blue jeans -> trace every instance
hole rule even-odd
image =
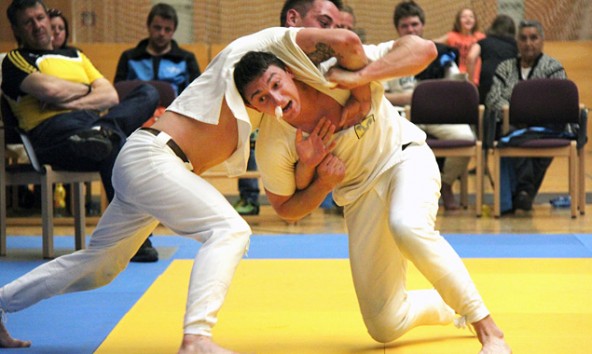
[[[500,212],[505,212],[513,209],[513,196],[516,191],[516,187],[517,183],[515,170],[511,158],[502,158],[500,166]]]
[[[110,108],[108,113],[101,117],[96,111],[86,110],[74,111],[57,115],[44,121],[28,133],[41,164],[48,164],[60,169],[76,171],[100,171],[102,181],[108,200],[112,200],[114,193],[111,179],[113,166],[118,153],[125,142],[126,138],[152,116],[159,101],[159,95],[157,90],[148,84],[139,86],[117,105]],[[95,126],[100,126],[110,130],[120,138],[115,139],[113,149],[110,155],[98,163],[78,156],[73,153],[76,148],[74,143],[70,141],[69,137],[82,131],[88,130]]]

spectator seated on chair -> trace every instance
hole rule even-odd
[[[504,106],[508,106],[513,89],[519,81],[533,79],[566,79],[567,75],[561,63],[543,53],[544,37],[544,31],[539,21],[520,21],[518,28],[518,56],[501,62],[496,70],[491,89],[486,97],[486,108],[501,118],[500,113]],[[547,169],[552,162],[552,158],[542,157],[534,158],[503,158],[501,168],[502,172],[501,183],[501,214],[513,213],[517,209],[528,211],[532,209],[533,201],[540,187]],[[562,126],[553,125],[544,127],[560,132],[566,127]],[[511,127],[512,130],[527,127]],[[514,186],[511,191],[507,186]]]
[[[15,1],[8,8],[7,13],[15,36],[21,47],[9,52],[2,64],[2,91],[18,121],[20,127],[29,137],[41,163],[72,171],[99,171],[108,200],[114,199],[114,191],[111,180],[112,170],[117,155],[127,137],[151,117],[158,103],[158,92],[150,85],[140,86],[124,100],[119,102],[116,90],[101,74],[84,54],[75,48],[53,49],[50,21],[47,10],[41,1],[30,3]],[[30,21],[35,21],[36,26],[29,26]]]
[[[135,48],[128,49],[121,54],[114,79],[115,83],[126,80],[159,81],[165,81],[172,85],[177,95],[201,74],[199,65],[194,54],[179,47],[173,36],[177,28],[178,22],[177,14],[174,8],[168,4],[160,3],[153,6],[147,18],[148,37],[139,42]]]

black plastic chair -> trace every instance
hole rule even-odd
[[[421,81],[413,91],[411,105],[406,112],[408,117],[414,124],[466,124],[474,126],[477,130],[477,138],[472,140],[450,140],[436,139],[428,137],[427,143],[433,151],[436,157],[469,157],[474,158],[476,167],[475,186],[475,210],[477,218],[482,215],[484,161],[484,152],[482,143],[483,121],[483,115],[484,107],[479,104],[478,92],[474,85],[467,81],[440,79]],[[461,205],[468,207],[468,170],[461,175]]]
[[[168,107],[176,97],[176,93],[170,83],[162,81],[158,81],[154,80],[150,81],[134,80],[129,80],[127,81],[120,81],[114,84],[115,89],[118,93],[120,100],[124,99],[124,98],[140,84],[149,84],[156,88],[159,93],[160,99],[159,106]]]

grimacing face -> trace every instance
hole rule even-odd
[[[30,7],[18,12],[16,18],[16,26],[13,26],[13,30],[24,46],[31,49],[52,49],[52,34],[50,20],[46,11],[42,5],[36,2],[35,6]]]
[[[286,71],[272,64],[261,76],[246,85],[244,91],[244,95],[248,101],[249,106],[260,112],[276,116],[276,106],[281,108],[284,119],[298,116],[301,110],[299,93],[294,80],[294,76],[289,69]]]

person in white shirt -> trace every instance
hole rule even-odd
[[[454,322],[468,322],[474,327],[483,346],[483,353],[511,353],[510,349],[484,304],[461,259],[434,227],[438,206],[440,176],[434,156],[425,142],[425,133],[401,116],[385,98],[382,85],[376,81],[400,75],[411,75],[423,69],[435,56],[435,45],[416,36],[407,36],[394,43],[392,48],[379,59],[368,61],[358,37],[349,31],[331,33],[332,40],[343,37],[343,45],[328,46],[322,41],[305,42],[299,35],[280,52],[249,52],[241,59],[234,69],[235,84],[246,106],[261,113],[256,155],[268,199],[279,216],[289,221],[297,221],[318,207],[331,190],[335,201],[344,208],[349,239],[350,259],[354,284],[363,318],[370,335],[377,341],[385,343],[396,339],[415,326],[449,324],[455,320],[455,312],[462,316]],[[405,284],[407,261],[412,261],[436,289],[408,291]],[[323,62],[327,54],[334,57],[335,66],[325,76],[316,64]],[[363,107],[351,115],[351,107]],[[351,120],[343,117],[361,117]]]

